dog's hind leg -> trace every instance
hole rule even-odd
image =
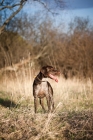
[[[41,105],[43,110],[44,110],[45,113],[46,111],[44,105],[44,100],[45,99],[41,98],[38,100],[40,101],[40,105]]]
[[[47,103],[48,109],[48,111],[49,113],[51,109],[50,98],[49,96],[46,96]]]

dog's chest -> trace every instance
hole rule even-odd
[[[48,87],[49,89],[47,82],[42,82],[41,84],[37,85],[36,89],[36,93],[38,97],[42,98],[46,96],[48,93]]]

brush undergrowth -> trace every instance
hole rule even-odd
[[[87,81],[83,80],[75,79],[71,80],[71,79],[66,80],[64,79],[60,76],[59,81],[59,83],[55,83],[55,82],[49,79],[48,79],[52,86],[54,90],[54,95],[55,109],[53,113],[43,113],[42,109],[41,108],[39,104],[38,109],[38,113],[34,114],[33,94],[32,93],[32,82],[34,78],[33,75],[35,75],[34,71],[29,70],[31,69],[26,70],[22,69],[21,71],[13,73],[8,74],[4,74],[0,81],[0,140],[92,140],[93,138],[93,85],[91,80],[89,78]],[[46,106],[46,102],[45,100],[45,104]],[[46,108],[47,110],[47,105]]]

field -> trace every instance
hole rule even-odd
[[[5,71],[5,73],[3,73],[3,78],[0,74],[0,140],[93,140],[93,84],[91,80],[90,79],[84,80],[73,78],[75,79],[70,79],[66,80],[61,76],[59,77],[59,81],[57,84],[54,80],[47,79],[51,84],[53,88],[54,92],[54,95],[55,109],[53,113],[43,113],[42,109],[41,108],[39,104],[38,108],[38,112],[36,115],[34,112],[33,96],[32,91],[32,84],[34,77],[37,73],[29,69],[28,71],[21,70],[20,72],[15,72],[15,74],[9,73],[8,75]],[[45,100],[45,105],[47,110],[46,102]]]

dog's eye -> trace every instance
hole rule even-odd
[[[49,70],[51,69],[47,68],[47,72],[51,71]]]

